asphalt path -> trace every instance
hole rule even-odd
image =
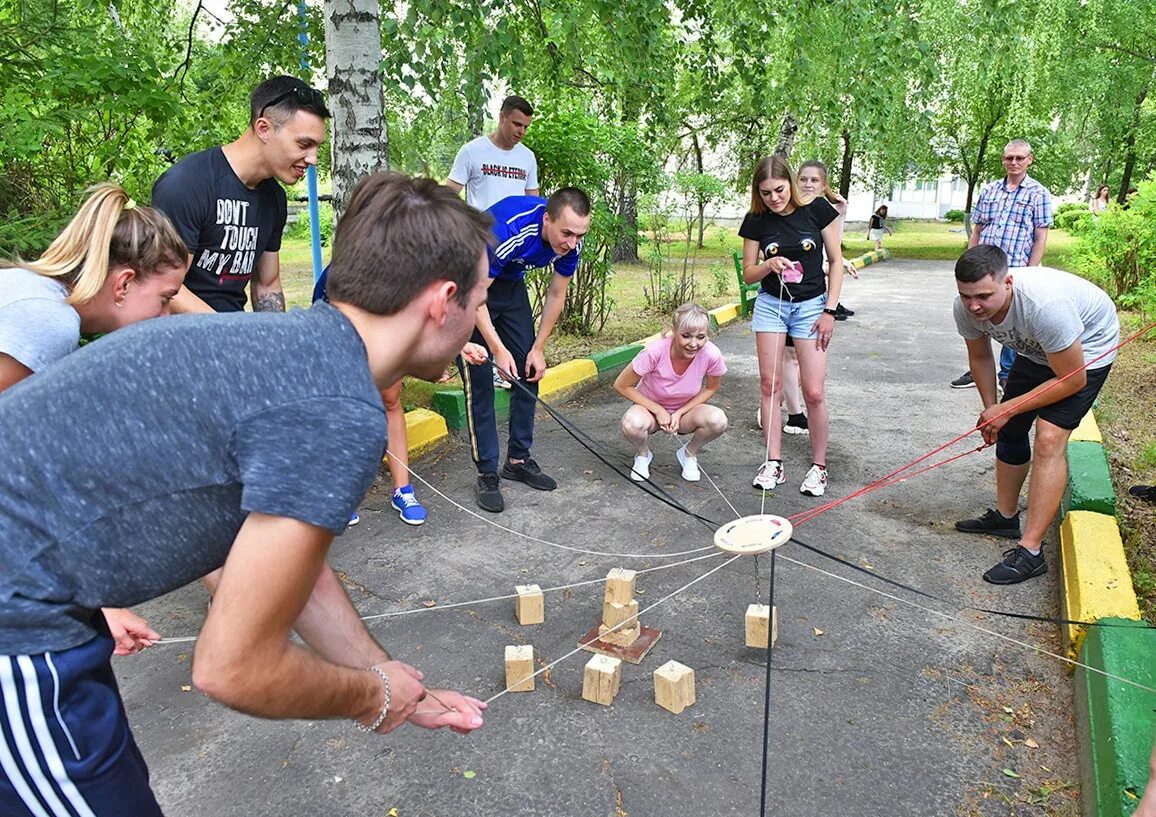
[[[549,494],[505,482],[506,513],[486,515],[473,505],[474,468],[460,437],[412,465],[431,519],[419,529],[400,524],[382,482],[365,498],[361,523],[334,542],[330,559],[363,615],[403,613],[370,621],[371,630],[394,655],[423,669],[428,683],[486,698],[503,691],[505,645],[532,643],[541,666],[563,657],[601,616],[602,578],[615,566],[648,571],[637,578],[642,608],[675,593],[641,618],[663,635],[642,665],[623,664],[622,689],[609,708],[581,699],[584,652],[566,658],[537,679],[536,692],[507,694],[492,702],[483,728],[468,736],[406,727],[386,737],[362,735],[349,722],[263,721],[228,710],[191,688],[192,644],[167,644],[115,663],[129,715],[167,815],[606,815],[759,814],[766,654],[744,646],[744,610],[768,598],[770,556],[685,560],[713,553],[711,527],[654,500],[613,472],[540,411],[534,456],[561,486]],[[1057,628],[967,612],[967,604],[1056,616],[1058,559],[1054,528],[1045,551],[1052,563],[1046,577],[1003,589],[980,580],[1010,542],[954,532],[953,520],[977,514],[993,502],[993,456],[990,448],[837,507],[796,528],[800,539],[867,569],[946,599],[931,602],[789,544],[777,552],[775,588],[779,630],[771,671],[768,813],[780,816],[1007,814],[1006,798],[1025,798],[1031,785],[1076,779],[1070,676],[1062,663],[1036,650],[1060,651]],[[868,268],[842,299],[858,313],[838,326],[829,354],[828,397],[832,418],[827,501],[846,495],[973,427],[980,407],[977,392],[947,387],[965,366],[964,348],[951,319],[953,284],[947,263],[892,261]],[[701,453],[702,482],[681,481],[672,438],[655,439],[652,478],[692,511],[719,523],[759,511],[787,516],[822,504],[797,492],[810,460],[808,437],[783,436],[787,482],[765,500],[750,484],[764,449],[755,426],[759,373],[749,321],[726,326],[716,338],[730,367],[716,401],[730,416],[729,432]],[[616,426],[626,406],[606,382],[558,407],[623,469],[632,461]],[[195,585],[143,606],[142,611],[165,636],[195,635],[205,612],[205,592]],[[697,702],[678,716],[655,705],[652,671],[672,658],[696,670]],[[519,627],[512,600],[481,602],[533,582],[545,588],[595,582],[546,594],[545,624]],[[976,434],[928,463],[978,445]]]

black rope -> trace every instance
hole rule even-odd
[[[766,817],[767,801],[767,786],[769,755],[770,733],[769,721],[770,715],[772,654],[775,631],[775,600],[774,596],[775,586],[775,550],[772,550],[770,564],[768,630],[767,636],[768,640],[766,651],[766,668],[764,706],[763,751],[761,790],[760,815]]]
[[[679,500],[657,484],[649,480],[635,481],[630,476],[630,472],[616,465],[600,449],[599,444],[580,429],[562,413],[541,398],[517,379],[495,366],[499,372],[516,388],[520,388],[532,397],[569,434],[600,461],[625,480],[667,505],[697,520],[713,531],[718,529],[720,524],[685,507]],[[865,568],[800,540],[797,536],[792,535],[791,541],[811,552],[892,586],[931,600],[962,609],[1014,619],[1061,625],[1071,625],[1089,627],[1127,627],[1136,625],[1099,621],[1087,621],[1045,616],[960,604],[947,598],[921,590],[913,586]],[[773,589],[773,562],[772,558],[772,593]]]

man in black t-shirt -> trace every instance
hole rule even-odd
[[[174,313],[243,311],[246,302],[245,287],[252,278],[251,296],[253,311],[285,311],[285,301],[280,280],[279,251],[287,210],[287,197],[279,182],[288,185],[296,183],[317,160],[318,150],[325,138],[325,119],[330,116],[321,93],[292,76],[277,76],[257,85],[250,97],[250,126],[236,141],[187,156],[163,174],[152,188],[153,205],[171,218],[188,247],[191,259],[184,286],[170,304]]]

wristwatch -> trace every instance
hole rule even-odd
[[[824,308],[823,313],[833,316],[837,316],[837,309],[829,308]]]

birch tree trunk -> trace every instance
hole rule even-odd
[[[379,0],[324,0],[328,105],[332,113],[331,173],[335,222],[339,220],[357,183],[368,174],[389,168],[388,149],[380,64],[382,59]]]

